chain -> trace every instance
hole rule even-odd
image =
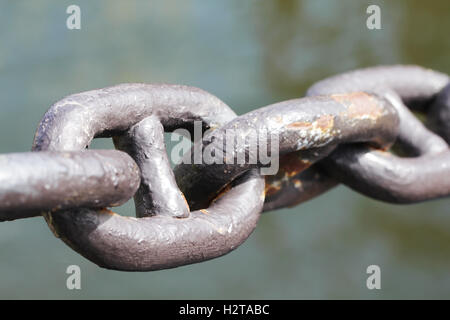
[[[207,260],[226,254],[244,242],[255,228],[261,212],[293,206],[320,195],[340,183],[372,198],[393,203],[410,203],[445,197],[450,194],[450,85],[448,75],[415,66],[384,66],[357,70],[325,79],[309,88],[305,97],[276,103],[239,116],[217,97],[197,88],[175,85],[125,84],[71,95],[55,103],[45,114],[38,127],[31,152],[0,155],[0,222],[42,215],[55,235],[80,254],[103,268],[130,271],[143,271],[163,269]],[[236,132],[238,140],[251,141],[252,133],[267,132],[277,137],[278,149],[273,153],[274,142],[257,140],[257,150],[269,150],[279,159],[279,170],[269,175],[260,174],[269,165],[260,159],[239,164],[228,160],[249,159],[255,151],[248,142],[241,145],[226,143],[229,130]],[[165,148],[164,133],[182,128],[195,135],[195,123],[201,123],[202,139],[192,139],[192,150],[184,154],[183,161],[172,170]],[[105,208],[121,205],[133,196],[136,209],[136,218],[121,216]],[[112,137],[117,150],[88,150],[93,138]],[[210,163],[195,160],[195,151],[209,149],[226,161]],[[426,127],[412,112],[426,115]]]

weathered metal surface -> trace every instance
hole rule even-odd
[[[189,217],[181,219],[165,216],[158,216],[141,218],[125,217],[113,213],[107,210],[78,209],[46,215],[47,221],[55,233],[59,237],[75,250],[93,262],[104,268],[128,271],[146,271],[170,268],[203,261],[223,255],[238,247],[250,234],[254,230],[261,211],[264,199],[264,181],[257,173],[253,172],[240,179],[230,190],[215,202],[207,209],[191,212]]]
[[[293,176],[299,173],[316,160],[325,156],[340,143],[359,142],[369,142],[377,146],[389,146],[395,139],[397,135],[398,117],[396,112],[389,102],[375,95],[360,92],[347,95],[332,95],[317,97],[310,97],[285,101],[261,108],[234,119],[205,137],[199,144],[219,151],[220,154],[226,154],[226,136],[227,130],[237,130],[241,137],[247,139],[252,132],[268,132],[279,137],[279,156],[297,151],[300,160],[297,165],[289,174]],[[262,167],[263,163],[227,164],[224,160],[222,164],[179,164],[174,170],[178,185],[185,195],[191,208],[198,209],[206,207],[209,203],[225,185],[244,172],[252,168]],[[250,152],[249,145],[239,149],[235,143],[232,156],[236,157]],[[317,155],[312,157],[311,148],[316,148]],[[270,183],[274,184],[281,183],[282,178]],[[288,168],[281,168],[285,173]],[[309,160],[308,164],[300,163]],[[286,165],[292,166],[292,162]]]
[[[55,103],[47,112],[42,119],[36,132],[33,147],[33,151],[48,150],[78,150],[86,148],[94,137],[108,137],[125,132],[132,126],[147,117],[152,115],[158,118],[163,124],[166,131],[171,131],[177,128],[184,128],[191,130],[195,120],[201,121],[207,127],[218,127],[234,117],[235,113],[224,103],[216,97],[198,88],[177,85],[125,84],[71,95]]]
[[[329,190],[338,184],[337,181],[322,170],[318,170],[315,165],[292,176],[286,176],[284,166],[280,165],[280,171],[275,175],[269,175],[265,176],[266,186],[266,196],[263,211],[270,211],[287,207],[292,207],[316,197]],[[291,154],[285,155],[289,157]]]
[[[341,146],[324,161],[323,166],[332,177],[358,191],[373,198],[394,203],[411,203],[448,196],[450,192],[450,152],[446,151],[435,154],[427,154],[413,158],[405,158],[397,157],[387,152],[360,146]]]
[[[445,120],[449,109],[447,89],[443,90],[450,80],[447,75],[414,66],[393,66],[363,69],[338,75],[321,81],[312,86],[307,92],[308,96],[324,95],[337,92],[348,93],[362,90],[376,92],[392,102],[400,117],[398,142],[413,158],[404,159],[386,151],[372,149],[362,146],[341,146],[323,161],[323,168],[332,176],[356,190],[374,198],[395,203],[412,203],[450,195],[450,151],[446,142],[441,137],[427,129],[409,110],[405,103],[411,108],[427,112],[437,95],[442,92],[433,108],[441,132],[450,128],[450,124]]]
[[[418,155],[437,149],[446,148],[446,143],[438,136],[429,131],[408,109],[425,110],[433,100],[449,81],[448,76],[444,74],[417,66],[407,66],[397,65],[395,66],[384,66],[362,69],[340,74],[317,82],[307,90],[307,96],[312,96],[354,92],[359,91],[375,92],[389,100],[396,109],[400,116],[399,131],[397,141],[407,148],[410,153]]]
[[[127,84],[71,95],[53,105],[44,116],[35,135],[33,150],[37,152],[0,155],[0,221],[43,215],[52,231],[73,249],[100,266],[112,269],[131,271],[143,271],[169,268],[214,258],[233,250],[247,238],[255,227],[261,212],[295,205],[319,195],[341,182],[373,198],[396,203],[408,203],[448,196],[450,192],[450,86],[448,75],[414,66],[390,66],[357,70],[320,81],[308,90],[308,97],[281,102],[251,112],[239,117],[223,102],[207,92],[192,87],[169,85]],[[193,153],[185,156],[184,161],[172,173],[164,144],[164,132],[186,127],[193,135],[195,121],[201,121],[202,130],[215,129],[194,144]],[[120,216],[105,208],[123,203],[134,195],[137,218]],[[110,150],[85,150],[95,137],[113,137],[116,148],[125,152]],[[269,151],[268,157],[273,161],[279,160],[280,169],[263,179],[258,171],[273,165],[260,159],[260,150]],[[185,162],[197,160],[195,150],[212,152],[222,163],[203,162],[191,164]],[[432,132],[415,117],[408,108],[427,114],[427,124],[437,133]],[[402,158],[389,152],[394,141],[409,158]],[[249,141],[264,132],[269,140],[258,140],[256,149],[251,148]],[[228,134],[232,130],[244,144],[229,144]],[[279,142],[278,149],[271,150],[275,136]]]
[[[168,268],[210,259],[224,254],[234,249],[248,237],[255,227],[264,203],[264,181],[256,172],[251,172],[237,182],[230,190],[207,209],[188,213],[186,204],[180,204],[182,196],[173,181],[173,175],[157,174],[170,172],[170,166],[163,149],[162,125],[166,131],[181,127],[192,129],[195,121],[202,121],[204,128],[220,126],[235,117],[234,112],[214,96],[195,88],[179,86],[161,85],[126,84],[69,96],[53,105],[45,115],[37,131],[33,150],[74,150],[86,148],[94,137],[115,135],[116,146],[130,152],[140,166],[142,183],[137,196],[137,206],[139,218],[122,217],[107,210],[97,210],[86,208],[44,213],[47,222],[56,235],[76,251],[104,268],[132,271],[143,271]],[[168,212],[175,207],[175,212]],[[156,190],[160,186],[164,190]]]
[[[112,150],[87,150],[82,152],[52,152],[14,153],[0,155],[0,221],[11,220],[36,216],[45,210],[57,210],[81,206],[96,208],[119,205],[127,201],[136,191],[139,185],[139,170],[134,161],[125,153]]]
[[[141,184],[139,189],[134,196],[137,217],[142,217],[156,215],[165,215],[173,217],[184,218],[189,215],[189,207],[183,195],[177,186],[175,180],[165,148],[164,137],[164,129],[160,121],[154,116],[149,116],[132,127],[124,134],[114,138],[114,143],[117,149],[122,150],[133,156],[141,171]]]

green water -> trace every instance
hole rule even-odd
[[[0,153],[26,151],[30,149],[36,127],[47,108],[65,95],[125,82],[163,82],[196,86],[215,94],[240,114],[277,101],[300,97],[313,82],[335,73],[378,64],[418,64],[450,74],[450,1],[336,1],[332,0],[278,1],[105,1],[14,1],[2,0],[0,7]],[[149,273],[128,273],[104,270],[75,253],[53,235],[42,218],[0,223],[0,298],[118,298],[147,299],[246,298],[250,299],[353,298],[450,298],[450,199],[405,206],[391,205],[368,199],[342,186],[297,207],[263,215],[256,230],[242,246],[226,256],[199,264]],[[369,4],[379,4],[382,11],[382,30],[369,31],[366,27],[366,9]],[[81,6],[82,30],[67,30],[65,9],[72,3]],[[81,290],[67,290],[65,269],[70,264],[80,265],[82,275]],[[381,290],[367,290],[366,285],[366,267],[372,264],[381,266]],[[134,206],[130,203],[118,209],[121,214],[132,215]],[[109,140],[94,143],[97,148],[111,147]]]

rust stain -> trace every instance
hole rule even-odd
[[[287,125],[287,128],[300,129],[305,129],[310,128],[312,127],[312,123],[308,122],[294,122],[292,123]]]
[[[293,153],[288,153],[290,154],[285,155],[280,158],[280,166],[281,170],[285,172],[288,177],[292,177],[308,168],[312,164],[309,160],[303,159],[300,158],[297,154]]]
[[[333,127],[334,123],[334,116],[332,115],[322,115],[324,116],[320,116],[315,122],[316,126],[323,131],[328,131]]]
[[[295,188],[300,189],[302,186],[302,184],[300,180],[299,179],[295,179],[293,180],[294,186]]]
[[[265,188],[265,195],[267,196],[271,196],[277,193],[281,190],[281,186],[279,185],[274,184],[266,183]]]
[[[200,209],[199,211],[203,213],[208,215],[209,214],[207,210],[205,209]]]
[[[222,188],[217,195],[212,201],[212,202],[216,202],[219,199],[231,189],[231,185],[229,184],[228,184]]]
[[[343,105],[347,108],[345,114],[348,118],[355,119],[363,119],[365,118],[375,120],[381,116],[383,112],[382,108],[376,101],[373,96],[367,93],[363,92],[353,92],[355,93],[343,94],[339,94],[331,95],[331,98]]]
[[[116,213],[106,208],[102,208],[101,210],[100,208],[98,212],[102,214],[116,215]]]

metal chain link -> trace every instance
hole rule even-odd
[[[447,75],[415,66],[386,66],[357,70],[332,77],[314,84],[303,98],[284,101],[238,116],[223,102],[213,95],[193,87],[170,85],[127,84],[71,95],[54,104],[44,116],[38,127],[31,152],[0,155],[0,222],[43,215],[54,234],[83,256],[102,267],[119,270],[136,271],[158,270],[207,260],[226,254],[244,242],[255,228],[261,212],[296,205],[321,194],[341,182],[372,198],[395,203],[410,203],[448,196],[450,191],[450,83]],[[182,161],[172,172],[165,149],[164,133],[183,128],[193,133],[195,123],[201,121],[203,132],[208,131],[201,140],[193,141],[192,150],[183,157],[191,161],[196,149],[207,148],[225,153],[227,130],[232,129],[244,140],[253,132],[267,131],[279,136],[279,171],[263,177],[258,170],[268,165],[260,161],[243,164]],[[137,218],[120,216],[107,209],[122,204],[133,196],[135,202]],[[112,137],[117,150],[86,150],[93,139],[99,137]],[[247,143],[243,148],[235,146],[231,149],[232,157],[248,157],[252,151]],[[426,114],[427,127],[409,110]],[[269,145],[258,141],[258,148],[269,149]],[[402,157],[394,155],[392,145],[402,153]]]

